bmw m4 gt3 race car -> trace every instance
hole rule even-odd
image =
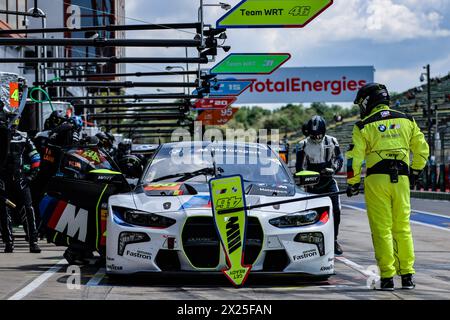
[[[130,193],[114,195],[109,198],[108,208],[106,248],[106,269],[108,274],[129,274],[141,272],[218,272],[227,267],[227,260],[215,227],[212,213],[208,181],[216,176],[242,175],[244,183],[246,202],[248,206],[283,200],[306,197],[306,193],[296,186],[294,179],[285,163],[267,145],[257,144],[217,142],[181,142],[161,145],[152,159],[134,191]],[[246,236],[244,246],[244,265],[252,265],[251,273],[295,273],[327,278],[334,273],[334,243],[332,205],[329,197],[311,200],[270,206],[248,211]]]

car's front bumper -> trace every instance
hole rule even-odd
[[[219,272],[227,267],[225,254],[217,238],[210,209],[195,209],[163,214],[177,220],[176,224],[166,229],[145,228],[124,224],[116,219],[110,202],[109,207],[106,268],[108,273],[119,274],[127,274],[143,272]],[[334,274],[334,245],[333,220],[331,215],[327,223],[295,228],[276,228],[267,222],[275,216],[272,212],[252,210],[248,214],[248,223],[246,239],[246,244],[244,248],[244,263],[252,265],[252,273],[297,273],[321,276]],[[123,232],[144,233],[148,235],[149,241],[127,244],[122,253],[118,251],[120,234]],[[316,244],[295,242],[294,238],[300,233],[323,233],[324,250],[320,253]]]

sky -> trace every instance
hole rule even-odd
[[[444,76],[450,72],[450,0],[334,0],[334,4],[305,27],[296,29],[228,29],[226,45],[232,46],[231,52],[289,52],[293,57],[283,66],[292,67],[373,65],[375,69],[375,81],[386,84],[391,91],[400,92],[420,85],[419,78],[425,64],[431,64],[431,77]],[[147,22],[156,23],[196,22],[200,0],[126,0],[126,24]],[[155,38],[192,39],[195,35],[192,30],[183,31],[170,30],[168,31],[149,31],[127,32],[127,38]],[[170,48],[128,48],[127,56],[185,56],[184,49]],[[207,6],[204,13],[206,23],[213,24],[226,12],[219,7]],[[164,70],[165,65],[135,65],[127,64],[127,72]],[[131,93],[147,93],[153,90],[129,89]],[[240,0],[221,0],[231,5],[236,5]],[[227,56],[221,49],[216,62]],[[189,49],[189,56],[197,55],[196,49]],[[215,4],[219,1],[204,0],[204,3]],[[142,77],[130,80],[142,81]],[[171,89],[173,93],[182,89]],[[206,67],[214,66],[213,62]],[[197,68],[194,64],[189,68]]]

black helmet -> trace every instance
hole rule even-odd
[[[44,124],[44,130],[50,130],[54,129],[60,125],[68,120],[65,114],[62,110],[54,110],[46,120]]]
[[[321,142],[323,139],[325,135],[326,131],[326,123],[324,119],[320,116],[314,116],[313,118],[308,121],[306,125],[303,129],[303,134],[304,132],[305,136],[309,136],[312,141],[315,142]]]
[[[367,117],[375,107],[381,104],[389,105],[390,101],[390,97],[387,89],[385,85],[376,83],[369,83],[362,87],[358,92],[354,103],[358,105],[360,109],[361,118]]]
[[[141,159],[135,155],[134,155],[128,154],[130,155],[126,155],[119,160],[118,165],[122,173],[123,174],[127,177],[134,178],[140,178],[143,172],[143,163]]]
[[[131,143],[127,142],[120,142],[118,145],[118,149],[121,153],[125,154],[129,154],[131,151],[131,147],[132,147]]]
[[[110,140],[112,139],[111,138],[108,133],[102,132],[98,132],[96,135],[99,141],[99,146],[108,150],[108,149],[112,148],[114,140]],[[112,138],[114,139],[114,137]]]
[[[115,139],[114,135],[109,132],[105,132],[105,134],[111,142],[112,145],[115,141]]]

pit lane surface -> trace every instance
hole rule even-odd
[[[0,299],[122,299],[140,299],[153,300],[176,299],[196,300],[203,299],[251,300],[272,299],[279,300],[332,299],[450,299],[450,224],[439,226],[446,218],[450,219],[449,203],[445,201],[421,200],[412,200],[413,216],[419,214],[425,215],[425,221],[413,221],[412,225],[416,254],[416,274],[417,287],[414,291],[398,290],[391,292],[374,291],[367,288],[367,279],[373,276],[371,266],[375,264],[367,218],[363,209],[363,197],[342,198],[343,209],[340,242],[345,252],[343,256],[336,259],[335,266],[336,275],[331,277],[328,281],[314,283],[294,277],[261,276],[257,277],[251,275],[244,288],[234,290],[223,275],[212,276],[191,277],[166,275],[131,277],[123,279],[111,279],[106,275],[103,267],[92,264],[81,268],[79,279],[75,273],[79,270],[69,268],[62,256],[64,249],[42,242],[43,252],[37,255],[28,253],[28,248],[22,237],[18,239],[15,254],[4,254],[2,244],[0,248]],[[398,278],[395,285],[400,286]],[[76,288],[78,278],[80,286]],[[70,290],[68,283],[73,285]]]

